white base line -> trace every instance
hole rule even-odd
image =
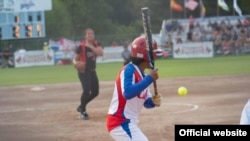
[[[182,106],[184,106],[191,107],[191,108],[184,110],[177,111],[172,113],[172,114],[176,114],[188,112],[196,110],[200,107],[199,106],[194,104],[184,103],[167,103],[167,105]]]
[[[22,109],[17,109],[7,110],[3,111],[5,110],[1,111],[0,112],[1,113],[7,113],[20,112],[34,111],[40,111],[49,110],[46,108],[26,108]]]

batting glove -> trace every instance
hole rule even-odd
[[[161,104],[161,100],[162,98],[160,94],[156,94],[158,95],[154,95],[152,98],[152,100],[155,105],[155,106],[159,107]]]

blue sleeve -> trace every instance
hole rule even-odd
[[[144,107],[149,109],[150,108],[156,107],[155,106],[155,105],[152,100],[152,97],[148,98],[144,103]]]
[[[153,82],[153,78],[150,76],[149,75],[144,77],[141,81],[135,84],[132,84],[133,74],[135,70],[135,69],[132,65],[132,63],[130,66],[129,64],[125,70],[124,75],[125,75],[124,80],[124,96],[126,99],[130,99],[138,95],[139,94],[145,89]]]

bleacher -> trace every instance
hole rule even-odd
[[[159,37],[160,39],[160,45],[163,49],[167,50],[171,50],[167,44],[168,44],[169,40],[171,40],[173,44],[175,44],[177,40],[177,39],[182,41],[183,43],[188,42],[199,42],[210,41],[215,42],[215,37],[216,32],[220,32],[221,36],[225,34],[230,26],[232,27],[233,31],[231,32],[235,32],[237,37],[235,37],[234,42],[230,43],[230,47],[229,54],[248,53],[250,52],[250,26],[249,22],[250,16],[238,17],[240,16],[220,16],[220,17],[198,18],[194,18],[193,21],[194,21],[192,29],[190,29],[190,24],[189,19],[179,19],[163,20],[162,25],[162,26]],[[219,54],[223,54],[223,52],[225,47],[224,39],[221,39],[222,45],[221,43],[221,47],[215,48],[215,53]],[[243,29],[246,35],[246,39],[240,43],[239,39],[241,35],[240,35],[239,31],[241,30]],[[240,24],[242,28],[238,28]],[[191,38],[187,36],[192,36],[192,40]],[[169,39],[170,36],[173,39]],[[241,51],[236,51],[239,50]]]

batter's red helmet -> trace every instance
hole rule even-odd
[[[144,59],[144,60],[149,61],[148,55],[148,51],[146,45],[146,41],[145,37],[138,37],[132,42],[131,49],[131,55],[132,57]],[[156,59],[156,55],[154,51],[158,48],[156,47],[158,47],[156,42],[154,40],[153,43],[153,48],[154,52],[153,50],[154,59]]]

